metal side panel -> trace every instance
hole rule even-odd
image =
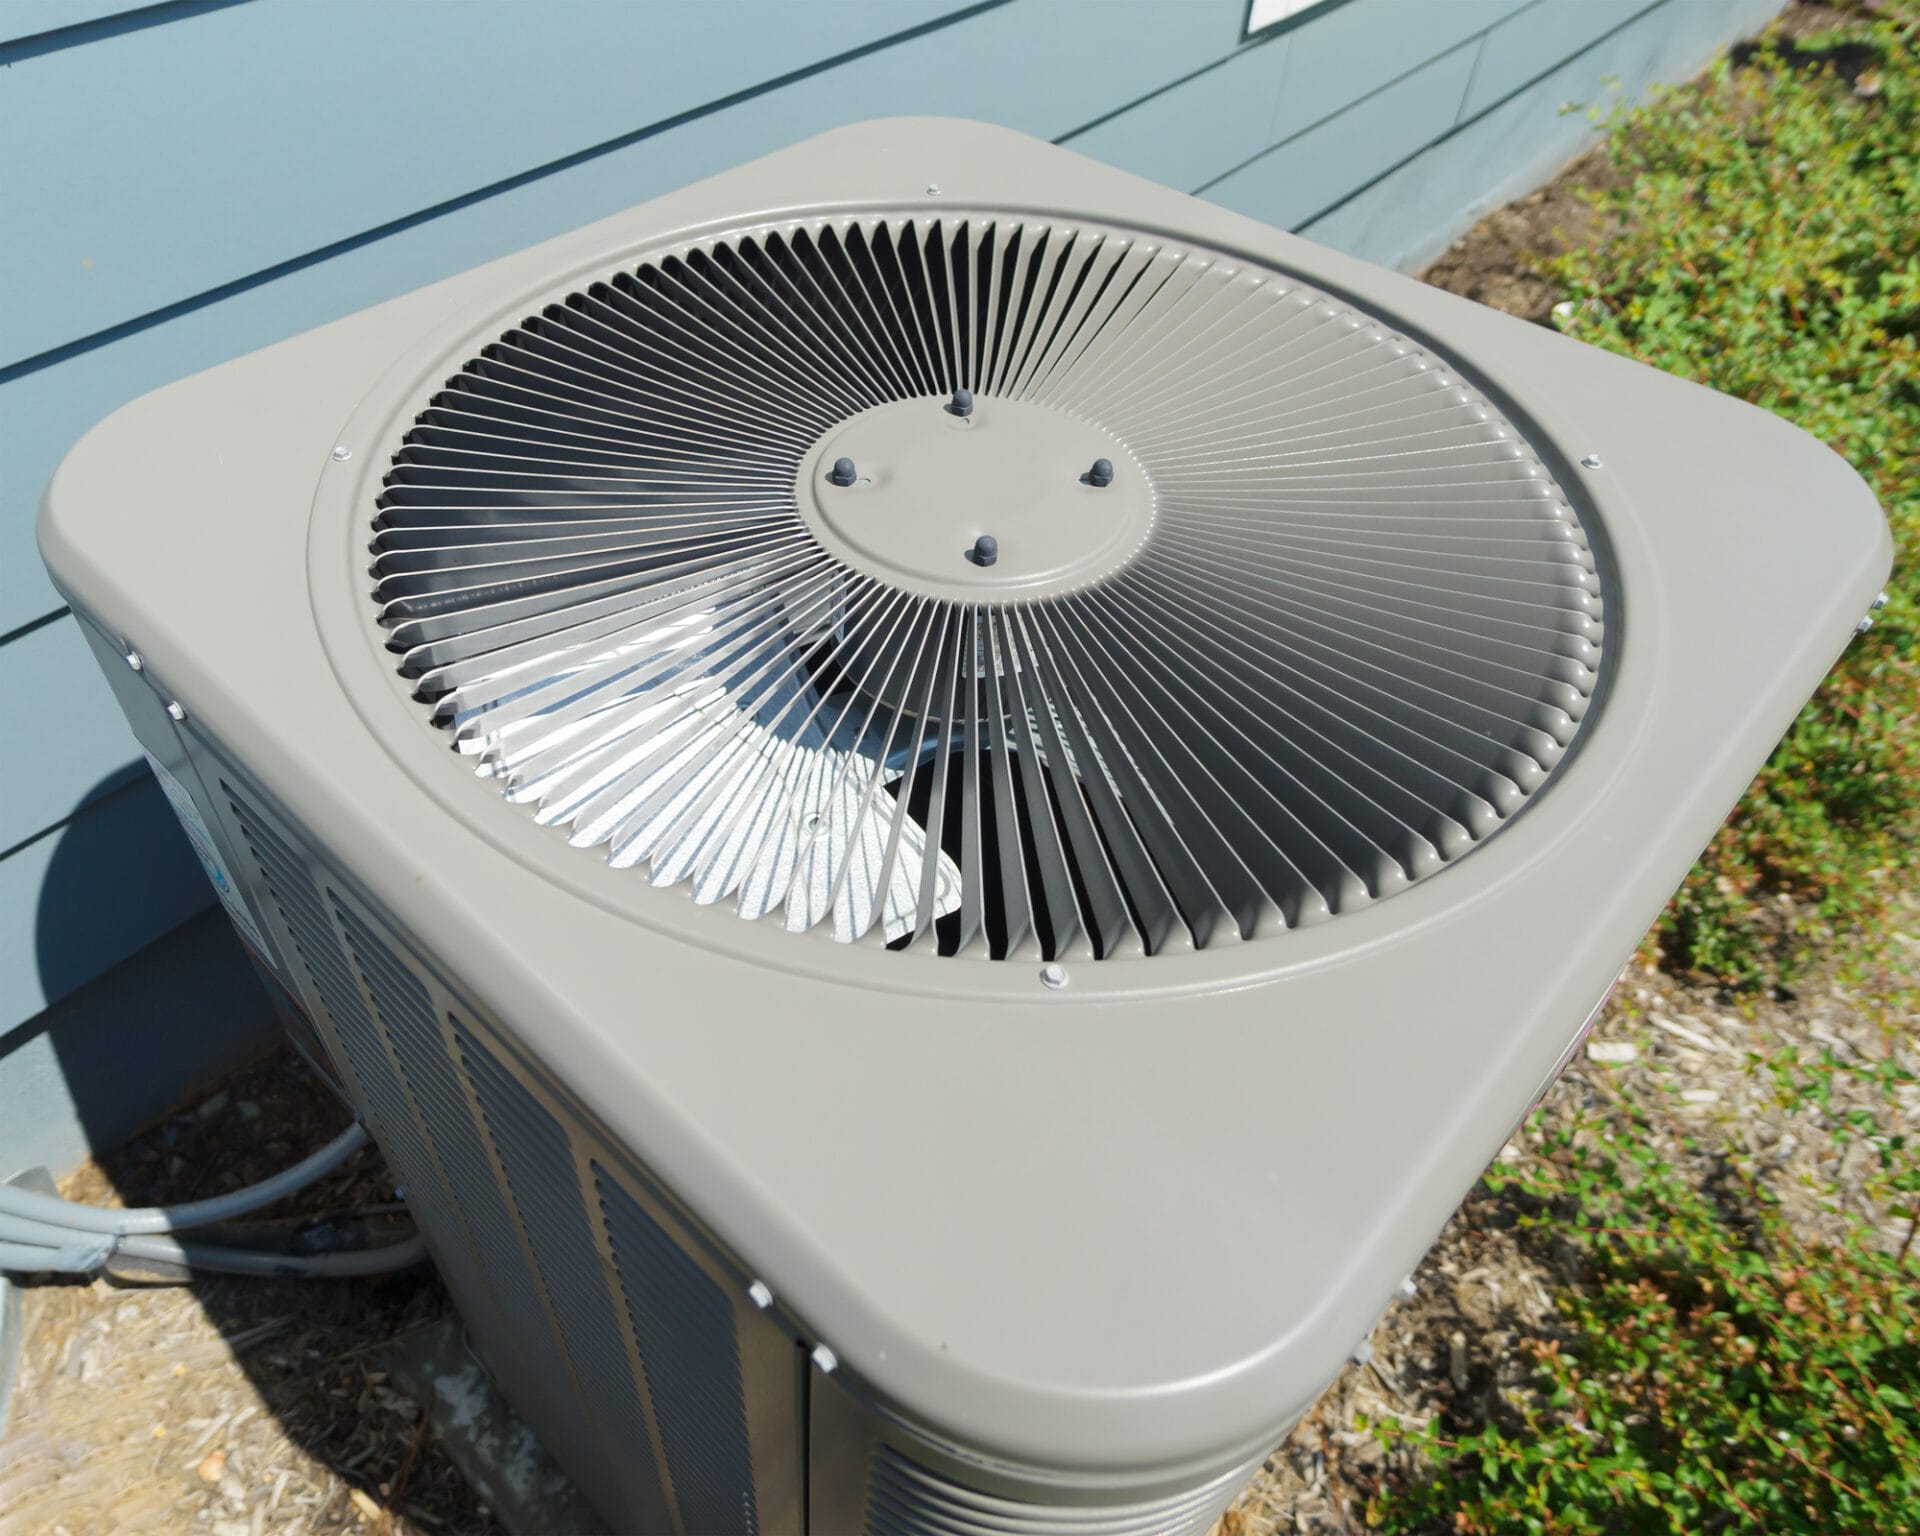
[[[814,1373],[809,1401],[809,1530],[818,1533],[857,1533],[861,1536],[1204,1536],[1257,1469],[1261,1457],[1173,1491],[1160,1490],[1126,1503],[1088,1502],[1088,1494],[1064,1482],[1053,1486],[1012,1469],[965,1462],[914,1434],[912,1429],[874,1411],[837,1377]]]
[[[755,1305],[752,1280],[663,1189],[615,1151],[608,1138],[590,1134],[583,1176],[603,1248],[613,1263],[623,1319],[645,1371],[648,1404],[686,1531],[758,1531],[767,1536],[805,1531],[804,1449],[806,1350],[783,1313]]]
[[[596,1166],[594,1179],[631,1329],[648,1368],[646,1386],[664,1449],[682,1525],[689,1531],[750,1535],[760,1529],[734,1305],[631,1196]]]
[[[481,1259],[486,1235],[471,1227],[414,1099],[409,1080],[384,1045],[365,992],[356,983],[352,963],[300,850],[300,842],[263,804],[263,798],[234,786],[238,772],[223,768],[213,777],[250,861],[262,912],[276,929],[289,965],[288,985],[299,994],[332,1062],[343,1064],[344,1085],[406,1191],[406,1197],[467,1322],[492,1359],[513,1350],[512,1310],[501,1305],[483,1278],[497,1271]]]
[[[499,1382],[562,1465],[617,1530],[772,1534],[803,1530],[803,1353],[781,1323],[748,1300],[748,1278],[491,1020],[381,914],[217,745],[196,738],[189,751],[235,865],[276,952],[275,972],[313,1020],[318,1037],[399,1178],[476,1343]]]
[[[455,1017],[453,1041],[483,1127],[494,1150],[525,1241],[600,1444],[599,1462],[582,1482],[592,1495],[595,1481],[610,1486],[610,1495],[595,1500],[605,1512],[649,1529],[668,1529],[673,1521],[652,1452],[653,1437],[641,1406],[639,1381],[615,1316],[608,1265],[597,1250],[587,1218],[568,1133],[477,1039],[473,1025]]]
[[[352,1095],[307,1006],[294,991],[286,973],[279,968],[266,965],[256,957],[256,972],[263,980],[283,1030],[296,1051],[315,1075],[330,1085],[344,1104],[352,1104]]]
[[[499,1320],[497,1327],[476,1327],[486,1359],[548,1445],[588,1446],[594,1443],[580,1392],[571,1379],[532,1264],[436,1022],[442,1013],[423,981],[406,966],[369,917],[356,914],[353,903],[330,885],[327,893],[350,956],[391,1053],[410,1086],[424,1129],[433,1141],[452,1211],[472,1240],[459,1256],[462,1267],[454,1292],[483,1294]],[[591,1478],[577,1477],[583,1488],[591,1489]]]
[[[591,1388],[596,1416],[644,1434],[655,1454],[650,1468],[634,1467],[629,1475],[658,1474],[653,1497],[666,1500],[672,1529],[707,1536],[801,1531],[801,1353],[790,1335],[748,1301],[748,1279],[671,1210],[670,1202],[503,1038],[490,1034],[472,1015],[450,1016],[458,1057],[523,1218],[577,1367]]]
[[[331,1055],[345,1065],[350,1092],[398,1178],[485,1363],[541,1438],[598,1506],[611,1506],[601,1453],[509,1206],[431,1013],[426,1015],[430,1036],[417,1027],[418,981],[410,992],[394,983],[406,972],[366,918],[350,916],[340,891],[316,884],[303,840],[282,817],[264,809],[266,797],[229,766],[216,779],[260,878],[264,912],[283,930],[296,974],[292,982],[331,1039]],[[596,1447],[583,1461],[579,1447]]]

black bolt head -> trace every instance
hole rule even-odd
[[[1087,483],[1095,487],[1104,487],[1111,484],[1114,478],[1114,467],[1111,460],[1103,457],[1094,461],[1086,477]]]
[[[982,534],[976,540],[969,556],[977,566],[988,567],[993,565],[997,562],[998,547],[997,538],[989,534]]]
[[[828,477],[831,484],[844,487],[853,485],[857,477],[855,462],[849,457],[841,457],[836,460]]]
[[[948,408],[951,413],[959,417],[967,417],[972,414],[974,407],[974,398],[971,389],[962,387],[955,390]]]

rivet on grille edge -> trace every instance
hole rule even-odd
[[[755,1306],[763,1311],[770,1308],[774,1299],[772,1291],[763,1281],[754,1280],[748,1288],[748,1295]]]
[[[167,714],[176,722],[184,722],[186,718],[186,712],[181,704],[177,701],[171,701],[166,707]]]
[[[927,195],[936,196],[941,194],[941,187],[937,184],[928,184],[926,189]]]
[[[1059,989],[1067,985],[1068,975],[1066,968],[1062,964],[1050,962],[1042,966],[1039,973],[1042,983],[1050,988]]]
[[[142,671],[144,666],[143,658],[137,651],[128,650],[125,655],[125,660],[130,669],[136,672]]]
[[[837,1357],[827,1345],[822,1343],[816,1345],[811,1353],[811,1357],[816,1367],[824,1373],[832,1373],[837,1367]]]
[[[352,458],[352,449],[344,445],[336,445],[332,451],[332,459],[337,462],[346,462]]]
[[[1599,470],[1602,466],[1602,460],[1598,454],[1589,454],[1582,457],[1579,461],[1582,467],[1591,470]]]

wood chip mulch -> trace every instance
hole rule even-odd
[[[192,1532],[215,1536],[422,1536],[426,1533],[493,1536],[498,1526],[431,1435],[417,1404],[391,1388],[375,1356],[389,1339],[436,1324],[451,1311],[446,1293],[430,1269],[374,1280],[318,1281],[209,1277],[184,1286],[44,1281],[24,1287],[26,1342],[10,1427],[0,1446],[0,1536],[89,1536]],[[64,1184],[64,1195],[93,1203],[134,1205],[199,1198],[256,1181],[295,1162],[345,1128],[348,1115],[291,1053],[283,1052]],[[273,1215],[298,1215],[393,1206],[392,1182],[370,1150]]]

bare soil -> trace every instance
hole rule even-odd
[[[419,1405],[391,1389],[376,1357],[381,1345],[445,1317],[451,1306],[434,1272],[424,1269],[370,1281],[323,1282],[212,1276],[181,1286],[47,1280],[24,1291],[26,1344],[9,1430],[0,1444],[0,1536],[101,1536],[105,1533],[203,1533],[208,1536],[452,1533],[493,1536],[495,1523],[424,1426]],[[134,1205],[196,1198],[256,1181],[300,1159],[345,1128],[347,1113],[290,1052],[281,1053],[62,1185],[66,1196],[104,1205]],[[370,1150],[298,1198],[282,1214],[394,1210],[391,1177]]]

